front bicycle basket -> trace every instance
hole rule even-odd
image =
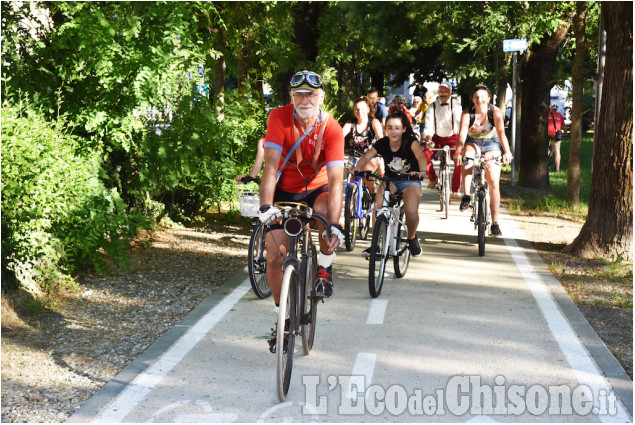
[[[247,185],[240,184],[235,187],[239,196],[239,204],[241,216],[250,217],[257,217],[259,213],[260,203],[259,188]]]

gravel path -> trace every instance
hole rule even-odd
[[[131,269],[108,276],[83,278],[78,292],[64,294],[62,305],[44,311],[34,329],[22,328],[6,329],[3,322],[1,366],[2,370],[2,422],[63,422],[121,370],[167,331],[238,270],[244,267],[249,237],[244,228],[216,226],[213,234],[187,229],[168,229],[155,233],[151,249],[138,248],[133,251]]]

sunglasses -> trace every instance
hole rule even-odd
[[[291,89],[296,88],[306,83],[311,87],[315,89],[319,88],[323,88],[323,83],[321,77],[317,73],[310,71],[304,70],[295,74],[292,78],[290,83]]]

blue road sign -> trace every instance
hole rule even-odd
[[[510,52],[526,50],[527,48],[527,43],[526,39],[508,39],[503,41],[503,51],[506,52]]]

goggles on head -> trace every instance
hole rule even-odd
[[[304,70],[296,73],[292,78],[290,82],[291,89],[297,88],[305,84],[314,89],[323,88],[323,83],[321,77],[317,73],[310,71]]]

